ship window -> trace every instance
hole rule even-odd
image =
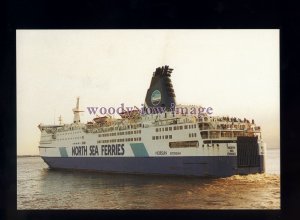
[[[161,137],[164,139],[164,136]]]
[[[164,131],[164,128],[162,128],[162,131]]]
[[[169,131],[172,131],[172,127],[169,127]]]
[[[185,124],[184,129],[187,129],[187,125],[186,126]]]
[[[199,145],[198,141],[182,141],[180,142],[170,142],[169,145],[170,148],[179,148],[194,147],[198,147]]]
[[[168,127],[167,128],[166,126],[165,131],[168,131]]]
[[[176,126],[174,126],[174,130],[176,130]]]
[[[194,124],[194,128],[196,128],[196,124]]]
[[[158,140],[158,136],[156,136],[156,140]]]
[[[152,136],[152,140],[155,140],[155,136]]]
[[[133,141],[133,138],[131,138],[131,141]]]
[[[183,128],[183,126],[180,126],[180,130],[184,129]]]
[[[165,135],[165,139],[168,139],[168,135]]]
[[[191,137],[191,134],[189,132],[189,137]]]
[[[172,135],[169,135],[169,139],[172,139]]]
[[[200,133],[202,138],[204,139],[208,138],[208,132],[206,131],[204,131]]]
[[[161,132],[161,128],[159,128],[160,133]]]
[[[204,144],[201,146],[204,147]]]

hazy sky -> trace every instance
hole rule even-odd
[[[171,77],[173,84],[178,104],[195,104],[213,108],[213,115],[225,115],[250,119],[254,118],[256,123],[262,127],[262,136],[268,147],[280,147],[279,116],[279,30],[17,30],[17,154],[38,154],[38,146],[40,132],[37,127],[39,123],[53,124],[55,116],[56,125],[61,114],[65,123],[71,123],[73,116],[72,110],[76,103],[76,97],[80,95],[80,106],[85,112],[81,114],[81,122],[91,121],[95,117],[89,114],[86,107],[90,106],[107,107],[119,107],[122,102],[127,106],[141,106],[144,102],[145,96],[153,73],[158,66],[168,65],[174,69]]]

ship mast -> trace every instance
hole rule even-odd
[[[62,116],[60,114],[59,121],[59,125],[62,125]]]
[[[73,123],[79,123],[80,121],[80,112],[84,112],[85,111],[80,111],[79,108],[79,99],[81,98],[77,97],[77,101],[76,106],[77,107],[73,108],[73,115],[74,113]]]

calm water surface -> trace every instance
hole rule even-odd
[[[228,178],[211,179],[195,177],[184,177],[145,175],[111,174],[105,174],[97,172],[68,171],[50,170],[40,157],[17,157],[17,208],[20,209],[280,209],[280,161],[279,157],[280,153],[278,149],[268,149],[267,154],[267,170],[266,174],[258,174],[243,176],[236,175]]]

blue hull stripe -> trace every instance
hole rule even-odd
[[[143,143],[131,143],[130,145],[135,157],[149,157],[149,155]]]
[[[194,176],[207,176],[224,177],[239,174],[261,173],[264,172],[263,160],[265,159],[261,155],[260,166],[258,167],[251,167],[237,168],[237,157],[232,156],[228,157],[212,156],[190,157],[42,157],[45,162],[47,163],[50,168],[75,169],[100,171],[107,172],[130,173],[155,174],[189,175]]]

